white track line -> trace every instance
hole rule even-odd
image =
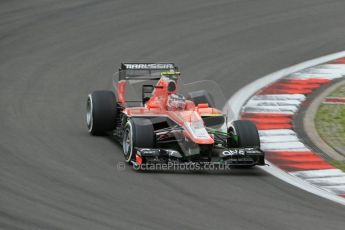
[[[305,151],[303,150],[308,148],[303,144],[303,143],[299,141],[294,141],[296,142],[287,142],[281,143],[283,142],[275,143],[261,143],[261,148],[264,150],[277,150],[281,151],[286,150],[284,151],[293,150],[300,150]]]
[[[328,177],[341,176],[345,175],[340,169],[326,169],[324,170],[308,170],[295,172],[291,173],[291,174],[301,178],[315,178]]]
[[[296,136],[296,134],[293,130],[289,129],[276,129],[272,130],[259,130],[259,133],[260,137],[263,136],[275,136],[288,135],[292,135]]]
[[[275,113],[295,113],[298,109],[298,107],[296,106],[255,106],[245,105],[245,107],[243,109],[244,112],[254,112],[252,113],[258,112]]]
[[[306,98],[306,96],[302,94],[274,94],[272,95],[258,95],[251,97],[251,100],[293,100],[304,101]]]
[[[340,75],[340,76],[344,75],[344,72],[340,69],[341,70],[337,69],[322,69],[318,67],[314,67],[316,68],[309,68],[302,71],[300,72],[310,74],[329,75],[336,76]]]
[[[322,188],[330,192],[341,194],[345,194],[345,185],[340,185],[342,186],[337,185],[335,186],[322,186]]]
[[[300,105],[301,103],[301,101],[297,100],[256,100],[250,99],[246,104],[246,106],[296,106],[296,107]]]
[[[285,142],[295,142],[299,141],[298,137],[293,135],[276,135],[272,136],[260,136],[260,139],[261,143],[275,143],[279,142],[280,143],[283,139],[284,141]]]
[[[345,72],[345,64],[325,64],[317,66],[317,68],[328,69],[335,69],[342,70],[344,74]]]
[[[324,186],[332,186],[341,185],[345,185],[345,175],[341,176],[331,177],[323,178],[325,177],[319,178],[306,179],[307,181],[312,183],[313,184]]]
[[[327,79],[332,80],[337,78],[341,78],[343,76],[340,74],[329,74],[323,73],[325,74],[310,73],[306,73],[298,72],[300,73],[295,73],[290,75],[289,79],[307,79],[311,78],[322,79]]]

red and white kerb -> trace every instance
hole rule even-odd
[[[319,65],[296,72],[260,90],[252,97],[247,102],[243,107],[241,113],[241,118],[250,120],[254,122],[259,130],[262,149],[266,152],[267,160],[291,174],[300,178],[329,192],[345,198],[345,173],[331,165],[308,147],[302,141],[296,134],[292,123],[293,117],[305,100],[307,95],[311,93],[322,85],[330,83],[331,81],[345,76],[345,57],[328,63]],[[341,103],[345,104],[345,98],[327,98],[325,102],[332,103]]]

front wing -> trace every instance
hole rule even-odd
[[[195,160],[197,158],[186,157],[176,150],[170,149],[154,148],[150,149],[146,148],[136,148],[136,154],[135,159],[131,162],[136,166],[144,164],[166,164],[170,163],[179,164],[193,163],[204,164],[214,163],[223,165],[236,166],[246,166],[265,165],[265,153],[261,149],[257,148],[233,148],[229,149],[221,148],[214,148],[212,151],[212,157],[209,161],[205,161]]]

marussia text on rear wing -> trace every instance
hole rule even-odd
[[[178,67],[173,63],[121,63],[121,67],[119,70],[119,80],[123,80],[128,79],[140,77],[160,77],[160,72],[165,71],[173,71],[177,72],[178,71]]]
[[[177,69],[177,65],[176,67],[174,63],[122,63],[121,66],[121,70],[128,69],[141,69],[162,70],[173,70]]]

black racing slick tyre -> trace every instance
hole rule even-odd
[[[111,91],[95,91],[88,95],[87,102],[87,107],[86,118],[88,130],[92,135],[106,135],[107,132],[115,129],[116,121],[115,121],[117,114],[117,100],[115,94]]]
[[[259,148],[260,146],[260,140],[257,128],[253,122],[248,120],[235,120],[229,128],[228,133],[230,137],[228,140],[228,146],[231,147],[243,148],[247,147],[252,148],[250,147],[255,147]]]
[[[123,152],[126,162],[129,162],[134,159],[135,155],[135,148],[153,148],[155,145],[155,139],[154,128],[151,121],[149,119],[141,118],[132,118],[127,121],[124,130],[122,146],[123,144]]]

